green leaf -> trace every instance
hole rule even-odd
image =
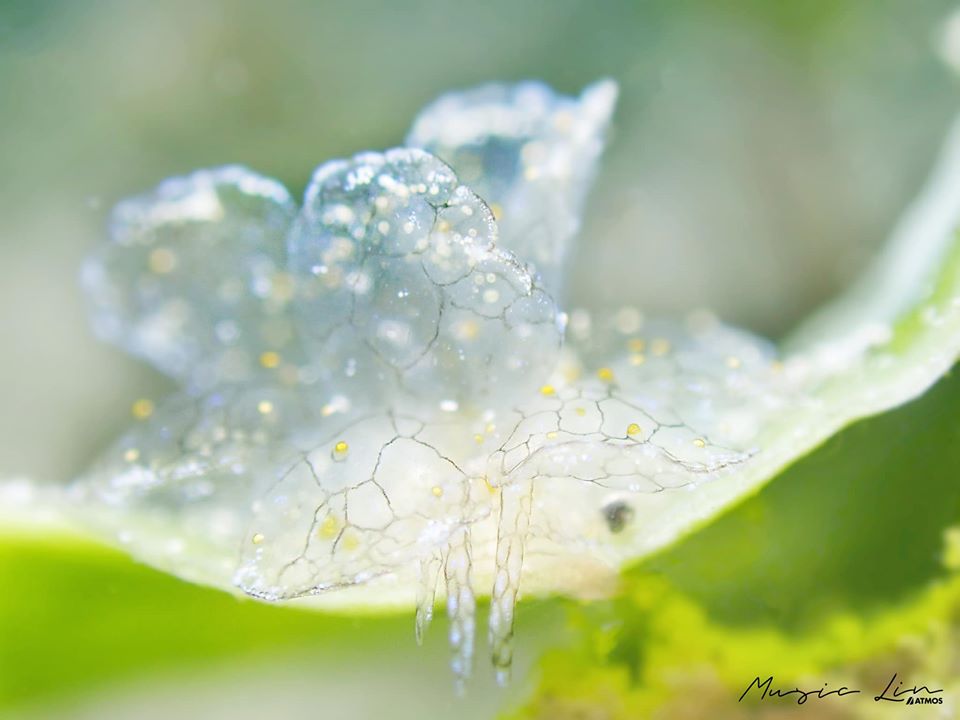
[[[868,697],[828,706],[841,717],[871,717],[872,699],[895,671],[906,679],[955,690],[956,681],[950,658],[960,615],[960,528],[960,490],[955,479],[960,460],[956,408],[960,400],[960,377],[952,375],[919,400],[888,414],[856,424],[792,467],[760,493],[698,533],[625,575],[622,594],[613,601],[568,606],[568,624],[576,640],[543,656],[538,689],[510,717],[572,718],[587,708],[603,717],[700,716],[707,706],[713,716],[736,711],[737,699],[753,678],[774,675],[784,687],[860,687]],[[775,709],[787,713],[800,710],[786,701]]]

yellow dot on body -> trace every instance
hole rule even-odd
[[[443,489],[439,486],[433,486],[431,489],[431,493],[436,497],[440,498],[443,494]]]
[[[493,304],[498,302],[500,296],[498,291],[494,289],[488,289],[483,292],[482,297],[483,301],[489,304]]]
[[[555,431],[550,431],[546,433],[546,438],[550,440],[556,439],[558,437],[558,433]]]
[[[150,399],[142,398],[135,401],[132,406],[131,410],[134,417],[139,420],[143,420],[149,418],[153,413],[155,408],[154,404]]]
[[[139,450],[135,448],[131,448],[126,450],[123,456],[125,461],[130,463],[134,462],[138,460],[140,456]]]
[[[270,414],[274,409],[273,403],[267,400],[263,400],[258,403],[257,408],[258,412],[264,415]]]
[[[151,271],[156,274],[166,274],[175,269],[177,262],[176,256],[169,248],[156,248],[150,254],[148,260],[149,266]]]
[[[340,440],[334,446],[333,451],[335,459],[340,459],[344,458],[347,454],[349,450],[349,446],[346,441]]]
[[[262,367],[269,369],[273,369],[279,366],[282,357],[276,352],[272,351],[268,351],[261,354],[259,360]]]
[[[644,340],[639,338],[633,338],[628,341],[628,348],[631,352],[636,353],[642,353],[645,349],[646,344]]]
[[[608,367],[601,367],[597,372],[597,377],[601,380],[605,382],[612,382],[614,379],[614,374],[612,370]]]
[[[473,340],[479,335],[479,326],[474,320],[467,320],[458,324],[456,328],[456,333],[459,339],[466,340]]]
[[[575,407],[575,412],[578,416],[582,417],[586,415],[586,409],[582,407],[577,407],[576,409]]]
[[[629,361],[632,366],[638,366],[642,365],[645,361],[645,355],[638,353],[631,355]]]
[[[544,396],[552,396],[556,393],[554,386],[548,384],[544,384],[540,389],[540,393]]]
[[[332,515],[328,515],[322,522],[319,527],[317,532],[319,537],[327,539],[333,538],[336,535],[340,528],[338,520]]]
[[[258,545],[262,543],[265,539],[263,533],[255,533],[252,537],[252,542],[254,545]]]
[[[656,356],[662,356],[667,354],[670,350],[671,346],[669,341],[662,338],[658,338],[653,341],[651,347],[652,353]]]
[[[485,427],[485,432],[489,434],[493,433],[496,429],[496,428],[495,424],[491,422],[492,423],[488,423]]]
[[[636,423],[632,423],[628,425],[626,432],[628,436],[634,436],[640,434],[642,428]]]
[[[728,368],[733,369],[737,369],[741,367],[742,363],[739,357],[731,356],[726,359],[726,364]]]
[[[345,534],[342,539],[342,545],[346,551],[351,551],[356,550],[359,546],[359,539],[355,535],[351,534]]]
[[[704,439],[700,438],[693,439],[693,443],[696,447],[701,448],[705,447],[706,443]]]
[[[484,441],[484,435],[478,433],[474,435],[474,441],[478,444],[482,444]]]

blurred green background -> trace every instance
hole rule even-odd
[[[568,93],[603,75],[621,82],[621,105],[572,271],[575,304],[596,308],[635,303],[651,314],[709,307],[728,320],[777,338],[861,271],[922,181],[959,103],[956,77],[943,59],[944,25],[954,6],[938,0],[647,2],[186,2],[0,0],[0,326],[1,330],[0,476],[60,481],[79,471],[127,422],[132,398],[166,393],[166,380],[90,336],[76,282],[78,262],[103,235],[106,214],[116,199],[197,167],[240,161],[301,191],[314,166],[327,159],[400,143],[416,110],[441,92],[485,81],[541,78]],[[945,530],[959,518],[960,381],[950,378],[912,406],[853,427],[728,516],[633,573],[621,600],[587,606],[555,601],[522,607],[519,681],[504,695],[481,678],[464,703],[453,700],[440,627],[419,653],[412,643],[411,618],[343,620],[276,611],[184,585],[101,551],[10,538],[0,545],[0,706],[16,717],[261,717],[487,717],[504,709],[541,717],[767,717],[762,709],[737,707],[730,685],[764,670],[750,667],[795,651],[797,673],[809,672],[819,686],[828,668],[850,668],[872,680],[871,664],[940,662],[930,672],[956,671],[953,575],[942,557]],[[862,629],[859,644],[827,630],[846,621]],[[653,673],[673,663],[684,671],[674,684]],[[717,650],[732,644],[744,651],[734,659]],[[682,630],[699,624],[706,623],[692,641]],[[915,628],[939,622],[930,638]],[[668,607],[685,620],[672,628]]]

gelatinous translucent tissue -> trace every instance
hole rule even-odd
[[[699,312],[680,322],[651,321],[633,307],[599,315],[557,307],[564,264],[613,108],[615,85],[605,80],[568,99],[536,83],[488,86],[440,98],[415,121],[406,147],[324,163],[315,173],[299,209],[279,184],[243,168],[225,167],[166,181],[151,193],[120,203],[113,214],[110,238],[84,265],[83,280],[97,333],[178,380],[183,390],[141,415],[135,426],[68,490],[69,512],[126,546],[133,555],[188,579],[278,602],[305,598],[322,607],[416,606],[416,637],[422,637],[438,601],[445,601],[454,670],[461,679],[470,673],[477,597],[490,597],[488,640],[497,675],[505,680],[511,663],[514,608],[520,592],[597,594],[622,567],[729,504],[856,417],[900,403],[925,388],[955,360],[960,343],[960,274],[951,260],[952,237],[944,237],[923,276],[941,283],[935,295],[916,294],[909,308],[877,330],[877,322],[817,333],[816,342],[781,357],[773,345]],[[873,332],[856,353],[849,352],[848,335],[864,336]]]
[[[587,87],[578,99],[557,95],[541,83],[529,82],[516,85],[489,84],[464,92],[447,94],[425,108],[414,122],[406,144],[428,150],[447,161],[459,176],[493,207],[500,220],[502,246],[533,264],[548,288],[557,293],[562,286],[564,265],[570,244],[579,227],[581,210],[604,145],[604,136],[617,96],[616,83],[606,80]]]

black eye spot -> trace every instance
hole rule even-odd
[[[630,505],[623,501],[614,501],[603,507],[602,512],[609,529],[613,533],[618,533],[622,531],[628,523],[632,521],[634,514],[634,510]]]

